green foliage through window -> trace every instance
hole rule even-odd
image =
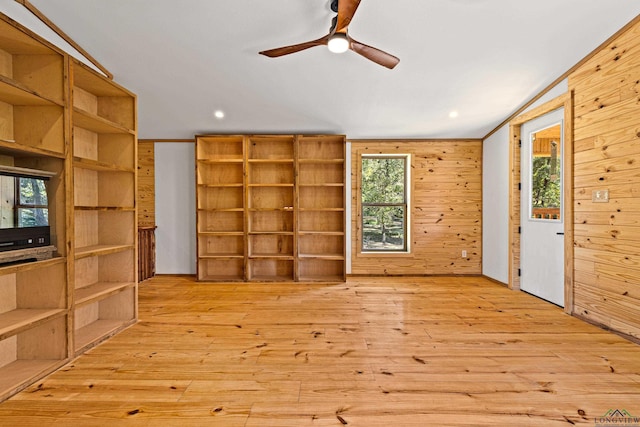
[[[561,190],[558,167],[552,171],[552,162],[550,157],[537,157],[533,159],[532,172],[532,206],[535,208],[560,208],[560,190]]]
[[[362,251],[406,251],[407,221],[407,156],[362,156],[361,188],[362,224]]]
[[[19,203],[17,207],[17,218],[19,227],[23,227],[44,226],[49,225],[48,216],[48,201],[45,183],[43,179],[33,178],[26,178],[22,177],[18,179],[18,197]]]
[[[537,133],[532,135],[531,140],[532,144],[531,175],[531,207],[530,218],[539,219],[561,220],[562,186],[562,141],[560,137],[561,127],[559,124],[541,131],[550,136],[537,138]]]

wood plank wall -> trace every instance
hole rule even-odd
[[[155,226],[155,168],[154,147],[155,143],[152,141],[139,141],[138,146],[138,199],[137,203],[138,209],[138,227],[151,227]]]
[[[354,140],[351,147],[352,161],[351,193],[352,219],[352,275],[424,275],[447,274],[481,274],[482,244],[482,142],[478,140]],[[382,254],[366,255],[358,253],[359,220],[357,211],[359,154],[412,154],[412,222],[411,255]],[[467,250],[467,258],[462,257],[462,250]]]
[[[640,21],[636,20],[635,24],[602,49],[569,76],[569,87],[574,93],[575,115],[574,201],[575,221],[575,263],[574,270],[575,314],[629,335],[640,337]],[[591,196],[594,191],[609,189],[609,203],[594,203]]]

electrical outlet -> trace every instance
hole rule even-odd
[[[466,250],[462,250],[462,257],[465,258],[467,257],[467,252]]]
[[[608,189],[604,189],[602,190],[593,190],[592,193],[592,202],[597,203],[608,203],[609,201],[609,191]]]

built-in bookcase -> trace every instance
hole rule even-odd
[[[257,136],[246,137],[247,151],[247,184],[245,193],[247,200],[248,240],[247,244],[248,254],[247,280],[264,281],[290,281],[294,279],[295,271],[294,261],[295,247],[294,231],[295,211],[294,179],[295,173],[295,136]]]
[[[242,136],[222,136],[220,137],[199,137],[196,146],[196,155],[197,173],[196,182],[198,262],[198,280],[230,281],[245,279],[245,228],[244,213],[245,205],[243,189],[245,184],[244,157],[244,141]]]
[[[48,216],[53,250],[52,257],[24,263],[0,264],[0,402],[63,365],[73,357],[134,322],[137,316],[136,209],[136,96],[74,60],[68,55],[0,13],[0,165],[41,170],[53,176],[46,183],[49,202]]]
[[[133,322],[136,318],[136,256],[137,220],[135,204],[136,196],[136,100],[133,94],[78,62],[72,61],[71,75],[72,79],[73,174],[74,222],[74,350],[79,353]]]
[[[298,219],[297,223],[299,268],[298,279],[302,281],[324,280],[329,281],[344,280],[345,274],[345,148],[344,136],[300,136],[298,144]]]
[[[65,167],[68,137],[65,125],[67,60],[65,56],[0,14],[0,128],[0,165],[49,171],[54,175],[46,184],[50,200],[48,213],[51,230],[51,244],[56,248],[52,258],[20,264],[0,264],[0,401],[13,394],[62,365],[69,357],[68,325],[70,320],[69,312],[67,270],[66,185],[69,177]]]
[[[252,281],[342,281],[345,277],[344,246],[344,226],[345,136],[253,135],[208,135],[196,137],[198,261],[198,279],[205,281],[245,280]]]

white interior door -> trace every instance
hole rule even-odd
[[[564,308],[564,240],[563,181],[563,109],[559,109],[523,124],[521,131],[521,180],[522,184],[521,201],[521,235],[520,286],[522,290],[560,306]]]

